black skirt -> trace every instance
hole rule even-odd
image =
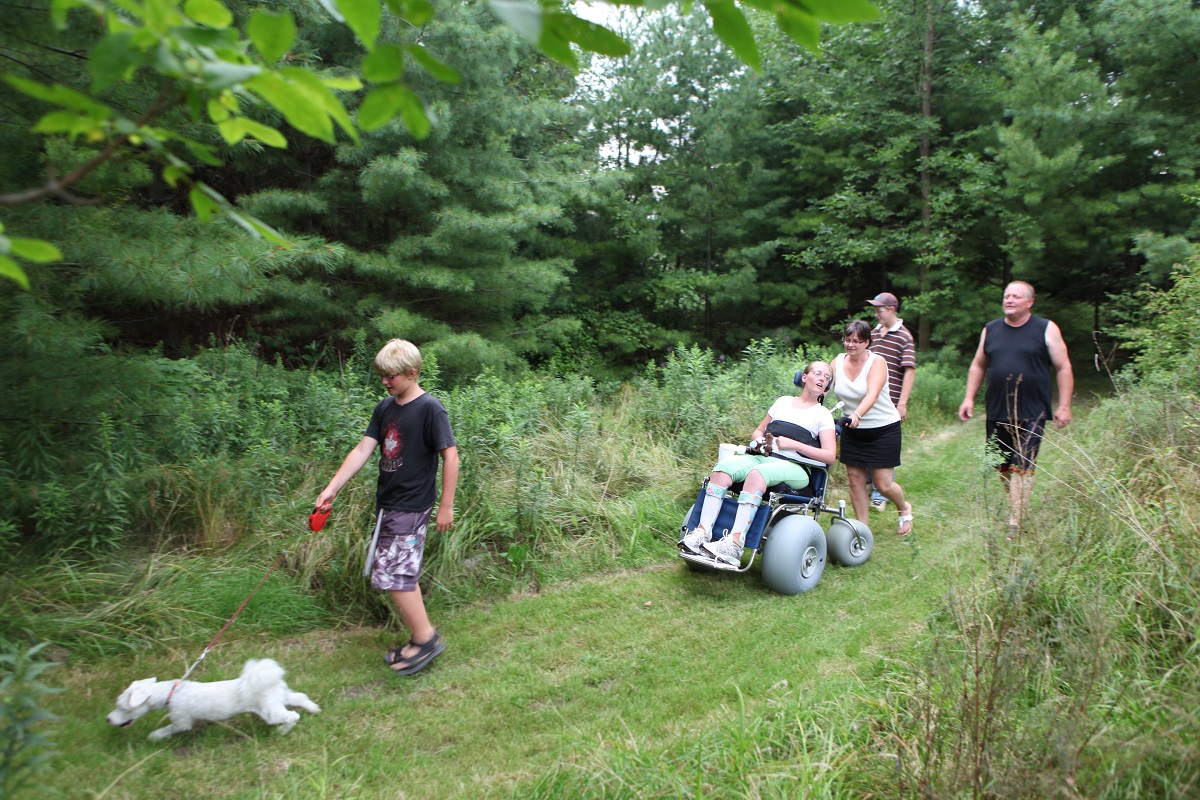
[[[871,429],[849,428],[843,429],[839,445],[839,459],[843,465],[873,469],[893,468],[901,464],[900,458],[902,439],[901,429],[902,423],[898,421],[888,425]]]

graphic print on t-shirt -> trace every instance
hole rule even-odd
[[[403,455],[404,443],[401,431],[398,425],[392,421],[384,424],[384,437],[382,441],[382,455],[379,466],[380,472],[394,472],[403,465]]]

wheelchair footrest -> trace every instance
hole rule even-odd
[[[735,566],[717,560],[711,556],[699,555],[680,550],[679,556],[684,560],[718,570],[739,573],[748,571],[755,559],[758,551],[751,551],[751,559],[743,566]]]

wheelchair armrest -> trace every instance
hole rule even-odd
[[[771,452],[772,457],[807,466],[811,466],[827,470],[831,467],[828,464],[802,456],[788,456],[778,452]]]

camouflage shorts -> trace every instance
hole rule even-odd
[[[373,588],[388,591],[411,591],[418,588],[418,579],[422,563],[428,522],[432,512],[432,508],[422,511],[383,511],[371,569],[371,584]]]

